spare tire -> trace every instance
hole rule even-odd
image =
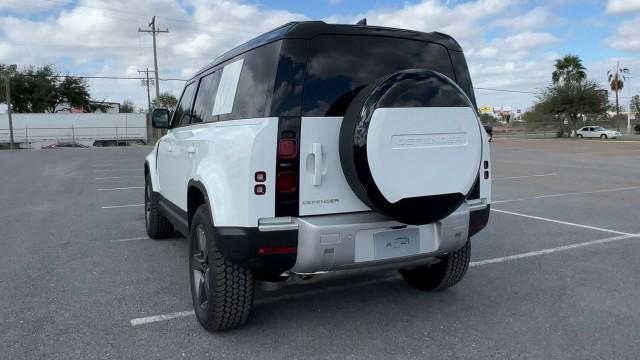
[[[482,156],[481,127],[474,106],[462,89],[451,79],[441,73],[424,69],[407,69],[384,77],[362,89],[347,108],[340,130],[339,147],[342,169],[349,185],[358,198],[370,207],[403,223],[416,225],[431,223],[447,217],[461,205],[471,190],[478,175]]]

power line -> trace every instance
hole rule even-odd
[[[123,80],[145,80],[145,77],[140,77],[118,76],[100,76],[96,75],[94,76],[88,75],[90,76],[84,75],[47,75],[43,77],[60,78],[64,78],[71,77],[69,78],[92,79],[100,79]],[[188,81],[187,79],[173,78],[159,78],[158,81],[180,81],[184,82]],[[34,74],[25,74],[18,73],[10,75],[12,76],[34,77],[38,77],[42,75]]]
[[[536,95],[541,93],[540,91],[536,92],[530,91],[520,90],[502,89],[490,88],[478,87],[474,87],[474,90],[494,91],[499,92],[517,93],[532,94]]]

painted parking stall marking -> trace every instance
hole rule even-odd
[[[144,189],[144,187],[142,186],[136,186],[132,187],[128,187],[110,188],[102,188],[96,190],[98,191],[110,191],[125,190],[140,189]]]
[[[570,196],[584,195],[613,192],[626,191],[639,190],[640,186],[630,186],[628,187],[624,187],[605,189],[596,190],[592,191],[572,192],[553,194],[544,195],[528,197],[509,199],[501,200],[497,200],[490,202],[493,204],[505,203],[530,200],[550,198]]]
[[[555,173],[550,173],[546,174],[536,174],[532,175],[516,176],[504,177],[500,177],[492,178],[493,181],[498,180],[510,180],[517,179],[530,178],[541,177],[556,176],[559,174]]]
[[[640,233],[638,234],[629,234],[561,246],[507,256],[488,259],[474,262],[470,262],[469,267],[475,267],[512,261],[545,255],[597,245],[615,242],[634,238],[635,239],[640,238]],[[400,280],[401,275],[393,275],[384,278],[364,281],[357,283],[326,287],[298,293],[278,296],[266,297],[255,301],[256,305],[268,304],[287,300],[300,299],[323,294],[351,289],[355,287],[361,287],[388,282]],[[180,318],[194,316],[194,311],[190,310],[131,319],[130,323],[132,327]]]
[[[118,208],[137,207],[142,207],[145,205],[143,204],[127,204],[125,205],[121,205],[103,206],[100,208],[105,209],[112,209]]]
[[[134,178],[142,178],[145,176],[141,175],[133,175],[131,176],[116,176],[100,177],[96,177],[95,180],[107,180],[115,179]]]
[[[514,212],[502,210],[491,208],[491,211],[506,214],[537,220],[551,222],[566,225],[588,229],[622,235],[629,236],[637,236],[634,234],[608,229],[586,225],[570,222],[548,218],[530,215]]]

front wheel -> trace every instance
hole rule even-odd
[[[608,138],[606,134],[603,134],[599,137],[603,140],[606,140]]]
[[[465,245],[461,248],[442,257],[440,262],[431,265],[421,266],[409,269],[401,269],[399,271],[403,278],[412,286],[420,290],[426,291],[435,290],[443,290],[455,285],[462,280],[469,266],[471,249],[470,244],[470,239],[468,239]]]
[[[147,235],[152,239],[159,239],[169,237],[173,234],[174,230],[173,226],[167,218],[162,214],[157,201],[156,196],[153,196],[153,192],[150,175],[146,175],[145,180],[145,224]]]
[[[576,137],[580,139],[583,138],[583,135],[579,134],[577,134]]]
[[[232,263],[223,256],[216,247],[214,237],[214,227],[207,205],[201,205],[194,214],[190,232],[190,249],[189,266],[192,300],[197,319],[205,329],[212,332],[225,330],[241,326],[248,318],[253,304],[254,294],[254,280],[252,271],[237,264]]]

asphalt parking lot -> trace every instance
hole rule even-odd
[[[142,163],[148,147],[0,152],[0,359],[175,359],[179,358],[306,359],[344,358],[551,359],[637,359],[640,352],[640,220],[640,142],[497,139],[492,145],[493,203],[489,227],[472,239],[472,269],[458,286],[440,293],[423,293],[411,288],[392,272],[289,288],[275,292],[259,292],[251,321],[241,329],[212,335],[201,328],[192,314],[187,267],[187,242],[180,238],[156,241],[147,239],[144,232]]]

